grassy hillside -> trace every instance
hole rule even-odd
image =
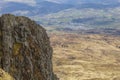
[[[50,35],[54,53],[53,58],[54,70],[56,73],[60,78],[60,80],[120,80],[120,37],[118,36],[112,36],[96,34],[91,34],[93,35],[87,34],[83,35],[73,34],[52,34]]]
[[[9,74],[1,69],[0,70],[0,80],[14,80]]]

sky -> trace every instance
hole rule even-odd
[[[45,1],[58,2],[56,3],[61,2],[65,1],[66,0],[0,0],[0,3],[4,3],[13,2],[24,3],[28,5],[35,6],[36,5],[38,1],[40,2],[41,1]]]
[[[77,2],[78,3],[81,1],[87,1],[85,2],[89,1],[87,2],[91,1],[94,2],[95,1],[99,1],[97,2],[101,1],[105,1],[103,0],[0,0],[0,6],[5,3],[12,2],[24,3],[31,6],[34,6],[38,3],[36,2],[47,1],[59,3],[63,3],[66,2],[73,3]],[[107,1],[120,1],[120,0],[104,0]]]

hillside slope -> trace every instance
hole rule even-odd
[[[9,74],[5,72],[1,69],[0,70],[0,80],[14,80]]]
[[[68,34],[51,34],[51,40],[54,52],[53,57],[54,70],[57,75],[62,79],[59,80],[120,80],[120,37],[118,36],[94,34],[84,34],[86,35],[80,34],[70,34],[66,33]]]

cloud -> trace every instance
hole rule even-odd
[[[33,6],[37,5],[36,4],[36,0],[1,0],[4,2],[14,2],[23,3]]]
[[[67,0],[45,0],[47,1],[59,3],[62,3],[66,1]]]

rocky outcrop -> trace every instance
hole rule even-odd
[[[54,77],[52,66],[52,49],[50,45],[49,39],[44,28],[37,24],[33,21],[26,17],[21,16],[21,17],[16,16],[8,14],[7,14],[0,16],[0,66],[3,70],[7,72],[17,80],[57,80]]]

